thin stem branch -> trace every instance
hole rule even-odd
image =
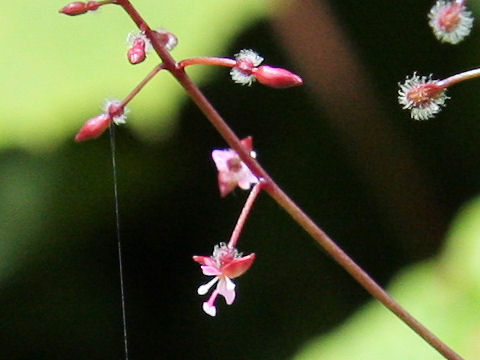
[[[460,73],[454,75],[437,82],[437,85],[441,86],[445,88],[464,81],[480,77],[480,68],[476,68],[471,70]]]
[[[157,41],[152,31],[140,15],[133,7],[129,0],[117,0],[117,4],[122,6],[139,28],[151,41],[153,47],[164,63],[165,69],[169,70],[186,91],[191,98],[231,148],[235,150],[241,159],[256,176],[264,180],[263,189],[306,231],[317,241],[334,260],[338,263],[366,290],[386,307],[396,315],[428,343],[447,359],[452,360],[462,360],[461,356],[456,353],[419,322],[400,305],[340,248],[336,243],[318,227],[309,216],[304,213],[276,183],[254,158],[243,148],[239,139],[196,85],[185,72],[183,67],[178,65],[161,43]]]
[[[180,68],[184,68],[188,66],[195,65],[209,65],[218,66],[233,67],[236,65],[236,61],[232,59],[227,58],[211,57],[199,57],[195,58],[185,59],[178,63],[178,67]]]
[[[132,90],[130,94],[128,94],[122,102],[121,105],[123,107],[127,105],[142,89],[158,72],[165,68],[163,63],[158,65]]]
[[[228,247],[236,247],[236,245],[244,226],[250,212],[254,203],[262,189],[263,185],[263,181],[262,181],[254,185],[254,186],[250,192],[235,226],[230,239],[228,243]]]

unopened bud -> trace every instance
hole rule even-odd
[[[93,11],[98,9],[102,4],[100,2],[96,1],[88,1],[87,3],[87,7],[89,11]]]
[[[169,51],[171,51],[178,44],[178,40],[176,36],[174,34],[163,29],[159,29],[154,32],[156,36],[165,48]]]
[[[144,61],[146,57],[146,47],[145,42],[140,36],[133,41],[132,47],[128,50],[127,55],[127,57],[130,63],[134,65],[140,63]]]
[[[112,117],[108,114],[103,113],[95,117],[88,120],[82,127],[75,137],[75,142],[81,142],[83,141],[97,138],[102,135],[112,122]]]
[[[299,76],[285,69],[262,65],[257,68],[253,69],[253,73],[255,77],[261,84],[272,87],[277,88],[285,88],[302,85],[303,81]]]
[[[69,4],[62,8],[59,12],[70,16],[79,15],[84,13],[88,11],[87,3],[76,1]]]
[[[70,3],[60,10],[59,12],[68,15],[72,16],[79,15],[86,13],[86,12],[96,10],[102,4],[96,1],[90,1],[86,3],[84,2],[76,1],[71,3]]]

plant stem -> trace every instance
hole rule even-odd
[[[154,68],[130,93],[130,94],[125,97],[121,104],[122,107],[126,106],[141,90],[157,73],[163,69],[164,69],[164,64],[162,63]]]
[[[309,216],[304,213],[276,183],[254,158],[243,148],[239,139],[196,85],[184,71],[184,66],[179,66],[162,44],[157,41],[152,31],[140,15],[133,7],[129,0],[116,0],[116,3],[122,6],[139,28],[150,39],[155,50],[164,63],[165,69],[169,70],[186,91],[191,98],[231,148],[235,150],[241,159],[257,177],[263,180],[262,188],[316,241],[320,244],[329,255],[341,266],[367,291],[397,316],[428,343],[447,359],[452,360],[462,360],[462,358],[438,338],[403,308],[359,266],[326,234],[317,226]]]
[[[460,73],[454,75],[444,79],[437,82],[437,85],[447,88],[448,87],[458,83],[464,81],[480,77],[480,68],[476,68],[471,70]]]
[[[235,226],[230,239],[228,243],[228,247],[235,247],[245,224],[247,218],[251,210],[254,203],[263,187],[263,181],[261,181],[255,185],[250,192]]]
[[[209,65],[218,66],[233,67],[236,65],[236,61],[232,59],[227,58],[209,57],[198,57],[196,58],[192,58],[183,60],[178,63],[179,68],[184,68],[191,65]]]

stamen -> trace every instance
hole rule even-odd
[[[214,284],[218,281],[218,277],[215,277],[207,283],[202,285],[198,288],[197,293],[200,295],[205,295]]]

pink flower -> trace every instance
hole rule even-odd
[[[473,24],[473,18],[471,12],[466,9],[463,1],[458,1],[452,2],[450,1],[438,0],[429,13],[429,25],[432,27],[434,34],[440,41],[452,44],[456,44],[463,40],[470,32]]]
[[[245,273],[251,266],[255,258],[255,253],[242,257],[242,254],[238,252],[236,248],[228,246],[224,243],[220,243],[219,245],[215,245],[212,256],[193,256],[193,260],[201,264],[202,273],[208,276],[214,276],[214,278],[207,283],[200,286],[197,291],[199,295],[205,295],[216,282],[217,285],[207,301],[203,303],[203,310],[208,314],[212,316],[216,315],[215,301],[218,295],[222,295],[228,305],[232,304],[235,298],[235,285],[231,279],[238,277]]]
[[[400,89],[398,93],[398,100],[401,105],[403,105],[403,109],[409,109],[411,113],[411,117],[416,120],[427,120],[434,117],[445,105],[445,101],[449,98],[445,93],[446,90],[444,86],[441,86],[438,80],[434,80],[429,76],[419,76],[414,73],[412,77],[408,77],[403,84],[399,84]]]
[[[241,160],[236,152],[232,149],[224,149],[222,150],[216,150],[212,151],[212,158],[214,161],[218,171],[218,178],[219,190],[222,197],[226,196],[237,186],[245,190],[250,189],[251,185],[259,182],[259,180]],[[254,158],[256,154],[252,149],[252,137],[248,137],[240,141],[244,147],[250,154]]]

